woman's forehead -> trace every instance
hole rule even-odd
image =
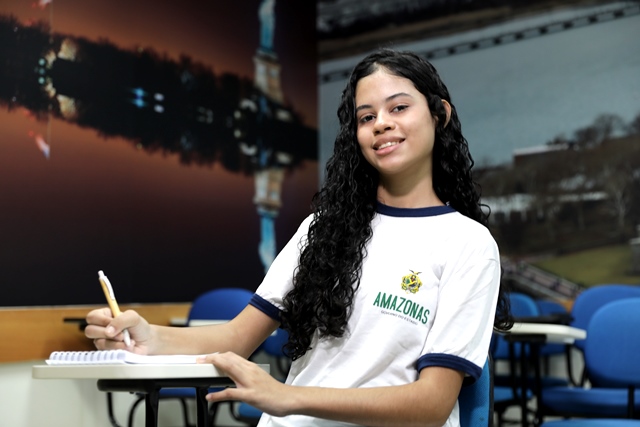
[[[385,99],[400,93],[404,93],[410,95],[414,95],[418,92],[411,80],[390,73],[382,68],[359,80],[356,86],[355,94],[356,102],[369,102],[370,99]]]

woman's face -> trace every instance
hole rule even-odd
[[[432,166],[432,156],[435,137],[435,129],[436,121],[432,116],[425,97],[415,87],[409,79],[393,75],[381,68],[370,75],[361,79],[357,84],[355,94],[357,130],[357,137],[360,148],[365,158],[381,175],[382,180],[397,177],[418,179],[431,178]]]

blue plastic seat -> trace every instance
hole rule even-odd
[[[489,356],[486,361],[481,375],[473,384],[462,387],[458,399],[460,422],[460,427],[488,427],[492,426],[493,410],[493,379],[492,364]]]
[[[640,286],[619,284],[602,284],[585,289],[581,293],[577,295],[571,310],[572,319],[571,326],[582,329],[587,329],[589,323],[594,313],[603,306],[611,302],[622,299],[634,297],[640,297]],[[584,351],[585,340],[576,340],[572,347],[583,355]],[[572,384],[583,386],[587,378],[585,370],[579,379],[572,379]],[[570,364],[568,367],[569,375],[572,375],[572,369]],[[570,362],[570,358],[566,361]]]
[[[546,389],[542,399],[545,407],[554,409],[563,416],[593,417],[591,419],[556,420],[544,423],[541,427],[568,427],[617,426],[640,427],[640,420],[634,419],[640,411],[640,394],[636,390],[640,385],[640,365],[637,360],[640,349],[640,297],[620,299],[606,304],[593,314],[587,328],[587,337],[584,341],[585,368],[592,384],[590,388],[572,387]],[[619,418],[630,418],[624,421]]]
[[[583,329],[586,329],[594,313],[609,302],[627,298],[640,297],[640,286],[636,285],[612,284],[604,284],[588,288],[581,292],[576,298],[572,307],[571,313],[573,317],[572,326]],[[574,344],[579,350],[584,350],[585,340],[576,340]]]

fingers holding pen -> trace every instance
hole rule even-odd
[[[86,318],[87,326],[85,329],[85,334],[88,338],[93,339],[95,344],[98,349],[110,349],[123,348],[130,349],[136,346],[136,342],[144,341],[148,332],[144,333],[148,328],[148,323],[136,312],[132,310],[127,310],[120,315],[114,318],[109,308],[101,308],[89,312]],[[131,342],[128,347],[124,342],[125,340],[124,331],[129,329],[131,334]]]

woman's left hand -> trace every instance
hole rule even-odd
[[[256,364],[232,352],[210,354],[199,359],[197,363],[211,363],[236,384],[236,388],[227,388],[221,391],[207,394],[206,399],[210,402],[216,402],[234,400],[246,402],[262,411],[275,416],[285,416],[290,408],[287,403],[289,387],[274,378]]]

